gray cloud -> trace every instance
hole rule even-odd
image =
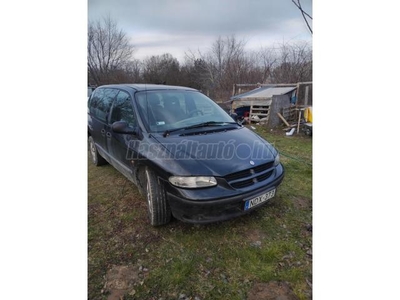
[[[127,32],[140,52],[140,47],[146,47],[147,52],[156,51],[157,46],[162,47],[176,48],[175,54],[179,52],[178,45],[181,52],[191,48],[204,47],[204,43],[211,41],[219,36],[234,35],[248,39],[255,37],[259,44],[274,37],[287,40],[292,39],[311,39],[311,35],[308,31],[300,12],[290,0],[199,0],[89,0],[88,12],[90,20],[96,20],[108,14]],[[302,6],[312,16],[311,5],[311,0],[302,0]],[[170,39],[171,44],[167,45]],[[198,39],[193,39],[194,35]]]

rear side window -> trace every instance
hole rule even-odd
[[[130,127],[134,128],[136,125],[136,120],[134,111],[132,106],[131,99],[130,95],[124,91],[120,91],[117,96],[116,100],[114,102],[111,114],[110,120],[110,124],[111,124],[117,121],[123,121],[127,122]]]
[[[117,94],[119,90],[111,89],[96,89],[93,95],[92,96],[89,104],[89,108],[91,115],[97,118],[102,121],[106,122],[108,114],[110,110],[112,102]]]

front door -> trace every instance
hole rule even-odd
[[[108,147],[110,150],[110,154],[113,161],[113,164],[119,171],[132,180],[135,181],[135,162],[136,156],[130,151],[139,141],[136,135],[116,133],[110,129],[107,133],[107,139]],[[127,122],[129,127],[137,129],[137,119],[132,104],[132,100],[129,94],[124,91],[120,91],[117,96],[113,104],[109,121],[110,127],[114,122],[121,121]]]

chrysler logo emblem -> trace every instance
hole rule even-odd
[[[256,164],[254,162],[254,161],[251,160],[250,163],[252,165]]]

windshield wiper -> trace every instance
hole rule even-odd
[[[241,126],[241,125],[235,122],[229,122],[211,121],[207,121],[209,122],[205,122],[197,124],[196,124],[186,127],[169,130],[167,130],[163,133],[163,137],[165,137],[169,135],[171,133],[177,131],[191,129],[204,127],[211,126],[217,126],[224,125],[233,124]]]
[[[184,130],[187,128],[177,128],[175,129],[167,130],[163,133],[163,137],[165,137],[169,135],[171,133],[177,131]]]
[[[193,125],[190,126],[185,128],[186,129],[198,128],[203,127],[212,126],[221,125],[234,124],[239,125],[238,123],[234,122],[227,122],[211,121],[207,121],[209,122],[205,122]]]

